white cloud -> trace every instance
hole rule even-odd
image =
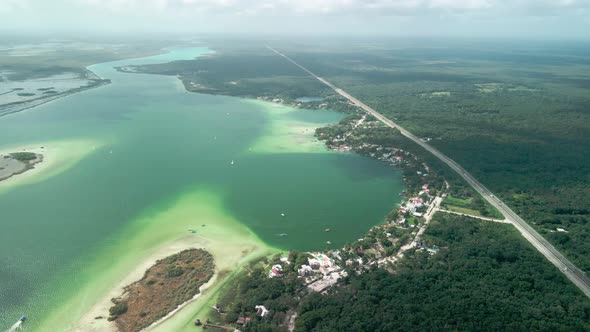
[[[116,11],[140,11],[161,10],[200,10],[205,9],[215,11],[223,10],[231,12],[237,12],[249,9],[266,9],[281,10],[293,13],[327,13],[354,12],[358,11],[378,13],[384,11],[391,14],[412,12],[418,14],[439,10],[448,11],[474,11],[500,9],[512,9],[522,11],[544,9],[560,10],[586,8],[590,8],[590,0],[267,0],[263,1],[251,0],[61,0],[65,3],[70,3],[94,9],[104,9]],[[33,7],[42,4],[46,0],[1,0],[0,8],[17,9],[25,4],[30,3]]]
[[[481,31],[505,27],[506,20],[513,20],[512,27],[525,26],[527,21],[542,20],[550,16],[558,31],[566,31],[571,24],[573,32],[580,34],[590,19],[590,0],[51,0],[0,0],[0,13],[4,19],[0,21],[0,27],[11,28],[28,25],[32,27],[38,25],[83,28],[109,29],[113,31],[122,28],[130,28],[159,30],[171,27],[181,31],[190,26],[197,31],[222,30],[232,26],[238,31],[247,31],[252,27],[264,32],[280,31],[285,26],[294,31],[311,30],[315,28],[354,32],[357,28],[378,30],[413,31],[419,28],[436,31],[454,26],[457,31],[472,30],[478,19],[487,25]],[[545,30],[551,31],[549,26],[544,26]],[[542,23],[536,23],[539,28]],[[413,20],[414,27],[410,28]]]
[[[273,11],[283,14],[334,14],[349,13],[376,15],[425,15],[435,12],[458,12],[505,11],[518,12],[523,15],[535,15],[540,12],[575,10],[590,8],[590,0],[261,0],[89,0],[55,0],[50,3],[58,10],[70,4],[78,10],[102,10],[116,12],[164,14],[168,12],[184,11],[195,12],[218,12],[237,13],[247,11]],[[0,0],[0,12],[9,13],[18,13],[28,8],[32,10],[39,9],[47,9],[48,0]]]
[[[0,13],[12,14],[27,11],[29,10],[29,5],[28,1],[24,0],[3,0],[1,1],[0,2]]]

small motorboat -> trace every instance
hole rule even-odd
[[[23,322],[27,320],[27,317],[25,315],[21,315],[21,318],[20,316],[19,321]]]

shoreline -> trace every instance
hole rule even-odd
[[[210,288],[216,281],[219,276],[219,272],[218,274],[217,270],[208,282],[199,287],[199,293],[189,300],[182,303],[177,308],[173,310],[144,329],[143,330],[145,331],[153,329],[157,327],[173,317],[178,313],[184,308],[197,300],[201,297],[203,292]]]
[[[329,114],[340,119],[331,119],[320,122],[308,122],[298,119],[290,118],[290,115],[297,112],[314,112],[313,114],[321,114],[316,110],[312,110],[293,106],[255,99],[244,99],[244,101],[261,110],[266,114],[270,120],[271,126],[256,139],[252,144],[250,152],[267,154],[286,153],[331,153],[330,149],[322,142],[315,137],[315,130],[322,127],[338,123],[342,117],[340,113],[329,110],[323,110],[325,116]],[[330,120],[337,120],[334,123]]]
[[[32,152],[36,154],[36,159],[26,162],[20,161],[16,161],[21,164],[22,168],[18,170],[12,172],[8,175],[0,176],[0,182],[7,180],[15,176],[17,176],[32,170],[35,169],[35,166],[42,163],[44,159],[44,155],[41,153]],[[16,152],[10,152],[12,153],[4,154],[0,153],[0,158],[6,158],[6,156],[11,156],[11,154]],[[24,151],[16,151],[19,152],[26,152]],[[13,157],[9,159],[14,159]],[[30,151],[25,151],[28,152]]]
[[[201,249],[208,250],[206,246],[199,245],[200,240],[194,241],[193,237],[188,236],[163,245],[158,248],[155,253],[145,258],[128,273],[123,278],[88,309],[68,331],[77,332],[118,332],[115,321],[107,321],[109,309],[114,305],[110,299],[120,297],[124,292],[125,287],[141,279],[146,271],[158,261],[187,249]],[[168,331],[166,324],[177,318],[182,322],[187,323],[180,315],[188,313],[193,316],[203,310],[209,310],[208,306],[211,295],[215,295],[224,286],[240,271],[240,266],[236,266],[234,270],[219,269],[216,264],[215,271],[210,280],[199,288],[199,292],[195,296],[179,305],[173,310],[141,331]],[[265,249],[270,251],[256,254],[251,257],[246,256],[238,265],[275,252],[271,249]],[[202,299],[205,303],[199,307],[198,311],[189,312],[182,311],[193,304]],[[218,262],[219,257],[214,254],[214,262]],[[276,252],[281,252],[277,248]]]
[[[162,202],[156,207],[149,209],[129,224],[127,228],[107,241],[111,244],[101,252],[86,259],[92,263],[92,268],[74,279],[83,280],[82,286],[58,308],[48,313],[44,320],[43,328],[64,331],[116,331],[116,323],[107,321],[109,309],[112,305],[111,298],[122,296],[124,287],[142,278],[145,272],[158,260],[187,249],[204,249],[214,257],[215,271],[212,279],[202,286],[198,294],[144,330],[171,330],[166,328],[169,324],[186,325],[188,319],[192,318],[196,311],[188,308],[203,308],[210,297],[223,285],[229,276],[247,261],[281,251],[269,246],[261,240],[248,228],[229,215],[223,207],[222,198],[216,193],[210,190],[195,190],[181,195],[171,201]],[[187,235],[187,229],[195,227],[195,223],[206,225],[197,228],[197,234]],[[94,319],[100,315],[103,319]]]
[[[13,145],[4,147],[0,147],[0,155],[4,155],[16,151],[21,151],[37,153],[43,156],[42,162],[38,162],[31,168],[19,174],[14,175],[0,181],[0,194],[17,186],[22,185],[36,183],[56,175],[72,167],[88,155],[97,151],[97,149],[103,146],[103,143],[87,139],[79,139],[75,140],[53,141],[39,143],[31,143],[19,145]]]
[[[85,69],[87,72],[87,76],[97,77],[97,79],[91,78],[95,83],[91,85],[72,89],[55,94],[24,101],[17,102],[0,105],[0,117],[22,112],[41,105],[67,97],[72,95],[104,86],[112,83],[110,79],[105,79],[101,78],[89,69]]]
[[[24,183],[29,180],[42,173],[53,164],[55,163],[53,149],[48,146],[40,144],[36,144],[34,145],[27,145],[12,149],[10,148],[2,148],[0,151],[0,156],[7,155],[16,151],[19,152],[32,152],[42,156],[41,161],[37,162],[26,167],[21,171],[4,178],[0,178],[0,194],[3,189],[10,187],[12,185],[16,185],[20,183]]]
[[[124,277],[90,308],[69,330],[82,332],[87,331],[109,331],[118,332],[115,321],[107,321],[109,309],[113,304],[111,299],[119,297],[125,292],[125,287],[141,279],[146,271],[158,261],[187,249],[199,248],[191,236],[187,237],[167,243],[156,249],[154,253],[145,258],[140,262]],[[144,330],[152,328],[160,324],[173,316],[183,308],[200,297],[202,293],[214,283],[218,275],[217,267],[215,273],[208,282],[202,285],[199,289],[199,293],[189,300],[181,304],[175,309],[149,326]],[[95,319],[98,317],[103,317],[100,319]]]
[[[106,316],[112,304],[110,298],[121,295],[124,287],[140,279],[145,271],[157,260],[188,248],[202,248],[208,251],[214,256],[216,267],[214,278],[192,299],[185,302],[145,330],[165,331],[187,329],[196,315],[211,309],[207,306],[219,293],[221,288],[242,272],[241,265],[249,260],[281,251],[266,244],[244,225],[232,218],[222,214],[218,227],[222,232],[213,236],[186,236],[187,220],[182,220],[186,216],[182,213],[174,220],[167,220],[170,214],[174,215],[178,205],[183,205],[185,195],[181,195],[180,203],[173,201],[165,208],[150,209],[138,218],[133,218],[131,225],[108,241],[110,246],[89,259],[93,266],[78,278],[84,281],[83,286],[64,303],[47,315],[47,323],[44,327],[56,330],[81,331],[116,331],[115,324],[104,319],[94,319],[98,316]],[[187,208],[189,219],[201,218],[198,207],[201,197],[197,196],[195,200],[191,200],[192,207]],[[321,146],[323,151],[329,151],[322,142],[316,141],[315,146]],[[224,211],[223,207],[214,200],[214,206],[208,209],[215,210],[216,205],[220,205],[218,210]],[[205,233],[215,226],[208,222]],[[229,219],[230,228],[224,227],[225,219]],[[165,225],[156,226],[151,224],[160,224],[164,221],[170,221]],[[311,132],[304,136],[314,139]],[[179,234],[186,235],[179,238]],[[169,234],[174,230],[174,235]]]

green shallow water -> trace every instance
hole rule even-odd
[[[197,188],[208,188],[222,199],[223,212],[246,226],[268,245],[283,249],[313,250],[326,248],[328,240],[336,247],[359,237],[371,226],[379,222],[395,202],[402,187],[400,175],[384,164],[354,155],[327,152],[320,143],[314,143],[310,128],[338,121],[342,115],[333,112],[283,109],[279,112],[273,105],[234,98],[186,93],[175,77],[118,73],[112,66],[190,59],[210,51],[204,48],[177,49],[160,56],[95,65],[89,68],[101,76],[114,80],[110,85],[67,97],[27,111],[0,118],[0,147],[72,140],[99,142],[88,156],[62,173],[33,184],[25,184],[0,193],[0,331],[11,326],[22,312],[29,316],[28,329],[38,328],[50,310],[76,293],[76,289],[94,278],[86,273],[94,253],[105,251],[119,232],[140,216],[166,210],[174,199]]]

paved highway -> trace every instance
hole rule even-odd
[[[509,223],[513,224],[516,228],[523,236],[527,240],[588,297],[590,298],[590,280],[583,271],[579,269],[565,257],[519,216],[507,206],[488,189],[456,162],[442,153],[432,146],[424,142],[411,133],[341,89],[324,79],[316,75],[287,56],[269,46],[266,47],[271,50],[329,87],[388,126],[395,129],[399,130],[401,134],[413,141],[431,153],[460,175],[466,181],[487,201],[499,211]]]

